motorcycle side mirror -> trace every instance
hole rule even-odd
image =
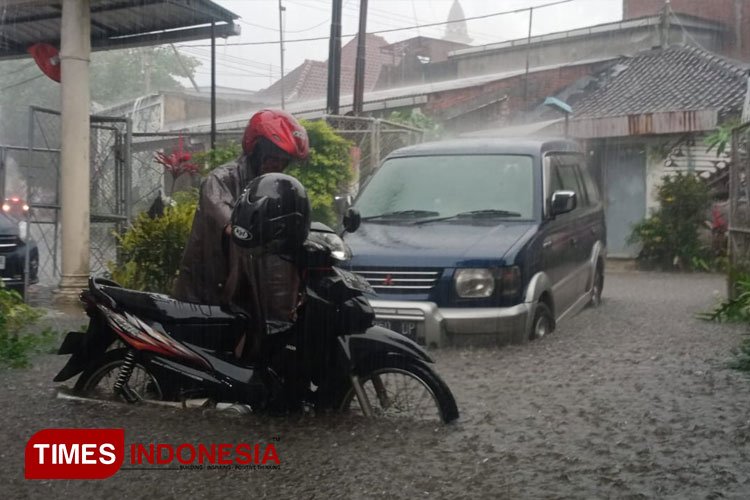
[[[358,210],[353,208],[349,208],[345,213],[343,219],[343,226],[346,232],[352,233],[356,231],[360,226],[361,222],[361,216]]]

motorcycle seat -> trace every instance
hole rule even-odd
[[[197,304],[179,301],[166,295],[132,290],[115,286],[99,285],[100,289],[120,306],[131,313],[166,324],[228,324],[236,321],[237,316],[224,311],[220,306]]]

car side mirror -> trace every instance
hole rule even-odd
[[[553,193],[551,200],[551,216],[554,217],[570,212],[576,208],[577,204],[577,197],[575,192],[571,191],[557,191]]]
[[[345,213],[343,219],[343,226],[346,232],[352,233],[356,231],[360,226],[361,222],[361,216],[358,210],[353,208],[349,208]]]
[[[337,214],[345,214],[347,210],[351,206],[352,198],[350,195],[338,195],[334,197],[334,208]]]

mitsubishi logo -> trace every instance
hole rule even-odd
[[[391,275],[389,274],[387,274],[384,279],[383,282],[383,286],[392,286],[393,284],[393,279]]]

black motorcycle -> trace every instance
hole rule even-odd
[[[80,296],[90,320],[87,332],[69,332],[58,352],[73,355],[54,380],[65,381],[80,373],[74,389],[83,396],[118,397],[132,404],[144,400],[189,401],[203,398],[212,403],[234,403],[251,407],[252,411],[283,412],[310,409],[315,411],[338,410],[370,416],[401,416],[450,422],[458,418],[458,409],[450,389],[431,367],[431,357],[409,338],[373,324],[374,315],[365,295],[374,293],[368,283],[359,276],[335,266],[347,257],[345,244],[335,232],[323,224],[313,223],[302,251],[303,298],[296,321],[290,323],[267,321],[261,353],[254,359],[240,359],[234,352],[248,324],[247,315],[216,306],[179,302],[166,295],[128,290],[109,280],[90,278],[88,288]]]

